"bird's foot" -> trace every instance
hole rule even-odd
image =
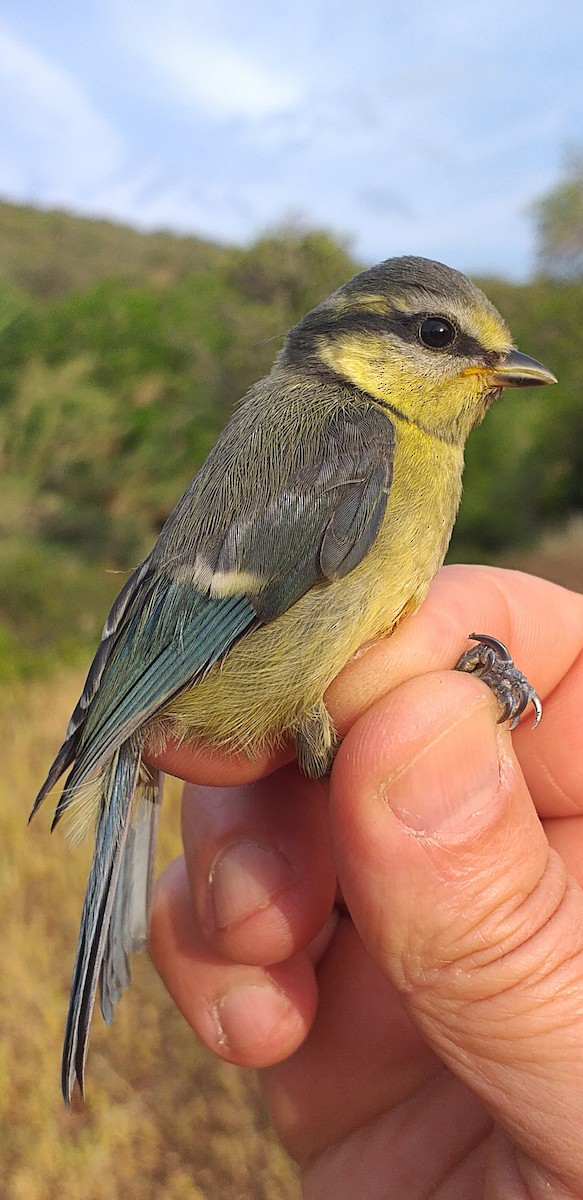
[[[542,716],[542,704],[537,693],[522,673],[517,669],[509,652],[503,643],[490,635],[473,633],[468,637],[477,643],[462,655],[454,669],[474,674],[485,682],[493,692],[500,708],[499,724],[510,719],[510,730],[518,725],[520,717],[531,701],[535,711],[534,728],[538,725]]]
[[[326,777],[331,771],[337,749],[340,743],[340,739],[323,701],[319,700],[304,716],[294,734],[298,762],[301,772],[311,778],[319,779]]]

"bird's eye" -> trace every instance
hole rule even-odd
[[[444,318],[435,316],[426,318],[420,323],[418,334],[421,341],[426,347],[433,349],[443,349],[451,345],[455,339],[456,335],[456,331],[451,322]]]

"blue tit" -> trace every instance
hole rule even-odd
[[[83,809],[95,823],[95,851],[83,909],[63,1050],[62,1089],[68,1103],[77,1079],[82,1090],[89,1032],[98,982],[103,1016],[110,1023],[119,994],[130,982],[130,956],[146,939],[156,826],[160,803],[160,775],[143,760],[145,742],[161,746],[169,736],[251,756],[293,738],[301,771],[320,778],[330,770],[339,739],[322,697],[330,682],[363,643],[387,634],[420,604],[445,555],[459,504],[465,441],[503,388],[550,384],[555,378],[544,366],[514,349],[507,326],[481,291],[459,272],[420,257],[390,259],[354,277],[290,329],[271,372],[250,390],[167,521],[150,553],[128,578],[113,607],[63,743],[36,800],[33,812],[64,772],[68,772],[53,824],[68,810]]]

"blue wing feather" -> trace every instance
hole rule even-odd
[[[197,594],[190,585],[190,612],[185,620],[186,596],[181,605],[176,600],[176,611],[180,615],[171,634],[171,627],[166,630],[165,644],[159,645],[159,631],[152,613],[135,628],[129,627],[111,659],[99,690],[91,704],[77,749],[76,760],[57,808],[53,824],[57,823],[70,802],[74,790],[92,776],[118,746],[132,736],[135,731],[173,697],[223,656],[238,638],[257,622],[256,614],[248,599],[242,595],[214,599]]]

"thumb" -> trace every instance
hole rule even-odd
[[[494,698],[477,679],[450,672],[411,680],[381,700],[352,727],[338,754],[331,782],[331,822],[343,894],[357,928],[371,956],[401,992],[411,1017],[440,1058],[482,1099],[529,1163],[554,1171],[570,1186],[583,1187],[581,1116],[583,1109],[583,893],[549,845],[525,784],[507,729],[499,726]]]

